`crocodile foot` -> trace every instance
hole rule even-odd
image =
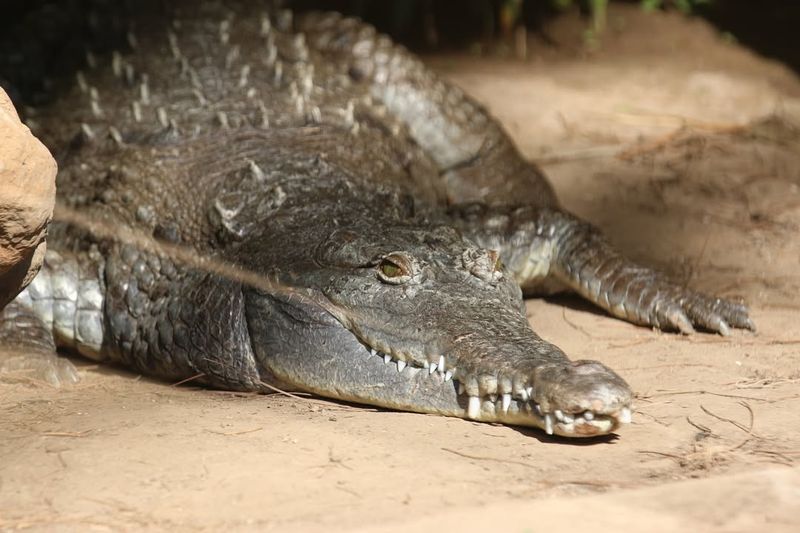
[[[21,382],[44,383],[57,387],[77,383],[80,379],[78,372],[72,362],[54,353],[30,352],[23,353],[13,352],[0,352],[0,381],[9,382]]]

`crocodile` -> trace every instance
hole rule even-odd
[[[36,368],[55,383],[77,380],[74,366],[54,354],[57,348],[170,381],[192,380],[210,387],[244,391],[297,391],[385,408],[532,427],[565,437],[588,437],[612,433],[631,419],[633,393],[622,377],[598,361],[569,359],[561,349],[537,336],[526,320],[523,296],[570,289],[614,316],[637,324],[689,334],[697,328],[726,335],[734,328],[755,329],[744,304],[701,294],[625,258],[593,226],[562,209],[541,170],[523,158],[500,124],[477,102],[424,66],[420,60],[362,21],[333,13],[296,14],[256,2],[176,1],[139,11],[131,21],[126,48],[91,57],[69,92],[33,117],[37,132],[59,160],[57,217],[47,238],[51,243],[41,274],[1,315],[0,344],[20,355],[0,360],[5,369]]]

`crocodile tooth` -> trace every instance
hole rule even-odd
[[[437,368],[440,373],[444,373],[445,371],[445,359],[443,355],[440,355],[439,361],[437,367]]]
[[[448,370],[445,373],[444,378],[445,383],[451,379],[453,375],[452,371]]]
[[[618,418],[619,418],[620,423],[627,424],[632,422],[632,416],[631,409],[627,407],[623,407],[621,410]]]
[[[562,411],[560,410],[554,410],[553,414],[554,414],[556,419],[560,421],[564,421],[564,415]]]
[[[371,348],[370,351],[371,355],[373,356],[377,355],[377,351],[375,349]]]
[[[574,422],[575,420],[574,416],[570,415],[571,414],[564,413],[563,416],[563,422],[570,424]]]
[[[423,360],[423,368],[429,368],[430,363],[426,360]]]
[[[590,421],[594,419],[594,413],[593,413],[589,411],[585,411],[587,412],[583,413],[583,417],[588,421]]]
[[[391,355],[385,353],[383,357],[385,365],[386,364],[388,364],[392,359]]]
[[[529,386],[525,388],[526,394],[527,392],[528,397],[533,398],[533,387],[531,386]]]
[[[522,389],[519,394],[522,401],[528,401],[530,396],[529,395],[526,389]]]
[[[553,417],[551,414],[548,414],[544,415],[545,426],[545,430],[548,435],[553,435],[554,431],[554,424]]]
[[[503,413],[507,413],[509,409],[511,402],[511,394],[507,393],[506,394],[502,394],[502,407]]]
[[[537,413],[541,416],[543,413],[541,406],[537,403],[535,403],[534,406]]]
[[[470,396],[468,403],[468,417],[472,419],[478,419],[480,415],[480,408],[481,402],[479,396]]]
[[[459,382],[458,387],[458,394],[461,395],[465,393],[465,384],[464,386],[463,382]]]
[[[397,368],[398,372],[402,372],[402,370],[406,367],[407,363],[405,361],[399,360],[397,362]]]
[[[434,363],[435,364],[430,364],[429,369],[428,367],[429,375],[434,373],[436,371],[437,367],[438,366]]]

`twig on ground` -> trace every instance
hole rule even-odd
[[[538,478],[535,482],[549,486],[555,487],[563,485],[581,485],[606,488],[619,485],[618,483],[589,480],[572,480],[550,481]],[[491,457],[472,455],[448,448],[442,447],[441,450],[466,458],[474,460],[487,461],[509,464],[513,464],[539,470],[537,466],[519,461]]]
[[[610,146],[599,146],[562,151],[533,158],[533,162],[542,166],[572,161],[577,161],[591,159],[601,159],[614,157],[619,151],[619,145],[612,145]]]
[[[626,343],[610,344],[606,344],[608,349],[622,349],[653,342],[657,340],[657,337],[642,337]]]
[[[85,431],[75,432],[63,432],[55,431],[43,432],[41,436],[60,437],[64,437],[79,438],[86,437],[94,431],[93,429],[83,430]]]
[[[635,413],[638,416],[644,416],[649,418],[652,420],[656,423],[665,427],[669,427],[670,425],[657,417],[649,413],[643,411],[639,409],[637,409]]]
[[[574,329],[584,334],[588,338],[592,338],[592,335],[582,327],[576,324],[567,318],[566,313],[566,308],[562,306],[562,317],[565,322]]]
[[[647,370],[657,369],[662,368],[688,368],[693,367],[712,368],[716,367],[713,365],[701,363],[679,363],[671,363],[659,365],[642,366],[626,367],[614,367],[618,371]]]
[[[309,398],[300,396],[283,390],[279,388],[265,382],[259,380],[259,384],[274,392],[296,400],[307,402],[314,401]]]
[[[510,464],[514,464],[528,468],[537,469],[537,467],[531,464],[515,460],[473,455],[448,448],[442,447],[442,450],[462,457],[475,460],[488,461]]]
[[[251,429],[233,432],[222,432],[211,430],[205,430],[211,433],[224,436],[237,436],[252,433],[263,430],[263,427],[259,427]]]
[[[788,455],[792,454],[796,454],[800,453],[800,452],[778,452],[773,450],[757,449],[752,451],[752,453],[766,456],[779,459],[777,462],[785,465],[790,466],[794,464],[794,459]]]
[[[260,380],[259,384],[276,393],[308,404],[324,405],[326,409],[340,411],[355,411],[372,412],[379,411],[381,408],[372,407],[365,405],[350,405],[339,403],[334,400],[317,399],[306,393],[301,393],[297,394],[288,392]]]
[[[621,151],[616,154],[616,158],[625,161],[627,161],[634,158],[634,157],[658,151],[666,146],[676,139],[685,129],[681,127],[662,136],[626,149]]]
[[[700,407],[705,413],[721,421],[728,422],[746,433],[752,435],[752,431],[754,422],[754,413],[751,407],[745,402],[741,401],[737,402],[748,410],[750,418],[749,423],[749,427],[746,427],[742,424],[734,420],[716,414],[707,409],[701,403]]]
[[[691,425],[702,432],[708,437],[719,438],[719,435],[715,434],[710,428],[694,422],[687,416],[686,421]]]
[[[650,450],[637,450],[637,453],[646,454],[650,454],[659,456],[672,459],[681,462],[685,459],[684,457],[674,454],[669,453]]]
[[[675,391],[660,391],[650,395],[642,396],[642,398],[651,398],[664,396],[687,395],[695,394],[702,395],[708,395],[738,399],[766,402],[772,402],[773,400],[762,398],[738,395],[719,393],[704,390]]]
[[[171,386],[176,387],[186,383],[203,377],[206,375],[204,372],[200,372],[200,373],[171,384]]]

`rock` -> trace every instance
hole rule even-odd
[[[30,282],[39,270],[44,257],[46,229],[52,216],[55,199],[55,179],[57,165],[47,149],[20,120],[10,100],[4,91],[0,88],[0,309],[4,306]]]

